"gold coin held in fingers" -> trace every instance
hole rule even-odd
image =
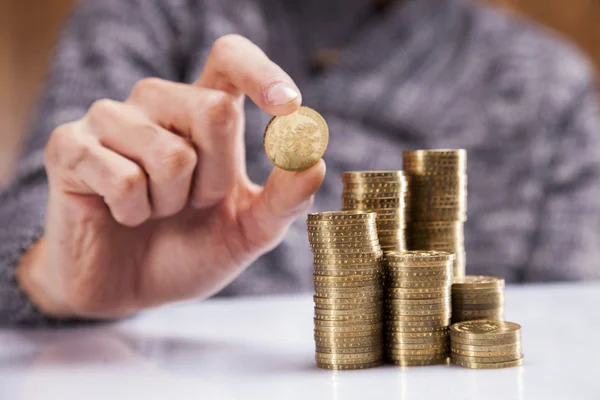
[[[323,117],[315,111],[307,107],[301,107],[298,111],[286,116],[273,117],[266,129],[263,140],[264,148],[268,157],[275,166],[287,171],[301,171],[307,169],[319,161],[325,153],[329,139],[328,127]]]

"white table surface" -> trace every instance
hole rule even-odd
[[[0,400],[52,400],[241,399],[326,399],[339,400],[362,399],[503,399],[578,399],[600,399],[600,284],[569,284],[565,285],[510,287],[507,291],[507,319],[523,325],[524,367],[500,370],[471,370],[453,366],[439,366],[403,368],[388,366],[367,370],[337,372],[315,368],[312,329],[313,304],[310,295],[215,300],[202,303],[176,305],[145,313],[133,319],[116,324],[65,330],[0,330]]]

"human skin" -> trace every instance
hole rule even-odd
[[[242,36],[228,35],[215,42],[200,77],[190,85],[150,78],[138,82],[125,102],[102,99],[96,102],[82,119],[58,127],[51,135],[45,152],[49,191],[44,237],[23,256],[17,268],[18,281],[34,303],[46,314],[59,317],[122,318],[144,309],[179,300],[207,298],[222,289],[257,258],[277,245],[291,223],[311,206],[314,194],[321,184],[326,171],[323,160],[303,172],[288,172],[275,168],[263,188],[251,182],[246,173],[245,163],[243,102],[246,95],[264,111],[275,116],[291,114],[301,106],[301,94],[291,78],[256,46]]]

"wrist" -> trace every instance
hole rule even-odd
[[[19,285],[22,290],[28,297],[31,302],[43,313],[52,317],[62,318],[74,316],[73,314],[65,304],[60,301],[52,289],[52,282],[49,276],[49,267],[47,261],[47,252],[45,240],[42,238],[29,249],[23,254],[16,268],[16,278]]]

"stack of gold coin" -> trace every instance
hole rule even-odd
[[[512,367],[522,365],[523,359],[523,353],[521,343],[521,329],[520,325],[510,322],[486,320],[476,320],[453,324],[450,329],[451,337],[451,359],[453,363],[464,367],[478,369],[491,369]]]
[[[487,276],[477,276],[476,275],[455,279],[452,288],[452,322],[454,323],[471,320],[504,320],[504,295],[505,283],[503,278]]]
[[[307,224],[310,245],[314,256],[315,315],[314,320],[315,327],[316,361],[319,367],[329,369],[359,369],[373,367],[381,364],[383,356],[383,292],[382,251],[378,243],[375,214],[359,211],[341,211],[309,214]]]
[[[449,329],[451,314],[450,290],[454,255],[445,252],[429,251],[408,251],[403,253],[391,252],[385,254],[386,297],[385,304],[386,356],[393,364],[405,366],[444,364],[448,361]]]
[[[466,220],[467,194],[467,181],[466,168],[467,158],[465,150],[419,150],[403,152],[403,165],[408,185],[407,198],[407,248],[413,250],[434,250],[445,251],[455,254],[454,273],[455,278],[461,277],[465,275],[466,258],[464,244],[464,224]]]
[[[359,210],[377,213],[377,225],[379,241],[383,251],[406,251],[405,224],[406,180],[402,171],[366,171],[362,172],[342,172],[343,187],[343,210]]]

